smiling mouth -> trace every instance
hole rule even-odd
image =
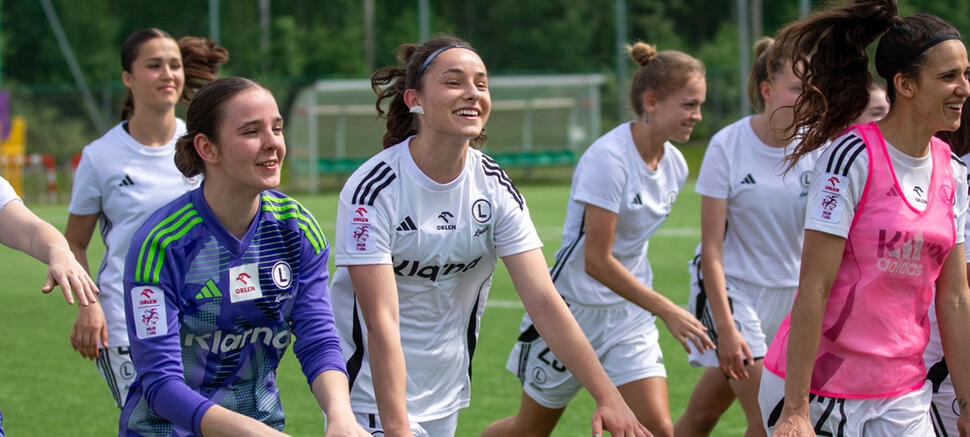
[[[258,166],[266,168],[270,168],[276,166],[278,163],[278,161],[274,159],[270,160],[264,161],[256,164]]]
[[[958,103],[960,104],[947,104],[946,106],[950,109],[959,111],[962,110],[963,103]]]
[[[465,117],[476,117],[480,116],[480,112],[478,110],[472,109],[460,109],[456,111],[453,112],[457,115]]]

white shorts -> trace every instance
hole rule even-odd
[[[450,415],[439,419],[423,422],[411,422],[410,426],[414,437],[453,437],[456,431],[459,412],[455,412]],[[360,425],[373,436],[384,436],[384,431],[378,414],[368,413],[355,413],[355,417],[359,425]]]
[[[885,398],[858,399],[836,398],[810,395],[810,420],[817,435],[838,436],[908,436],[921,437],[934,435],[928,411],[932,395],[931,384],[927,381],[922,388],[900,396]],[[784,380],[770,371],[763,371],[758,399],[762,414],[762,422],[770,437],[784,405]]]
[[[927,379],[932,388],[932,403],[930,407],[930,417],[937,437],[951,437],[959,436],[957,421],[960,416],[952,383],[945,360],[934,363],[926,363],[928,368]]]
[[[128,394],[130,386],[135,380],[136,372],[131,359],[130,354],[129,347],[117,347],[103,348],[99,349],[99,355],[96,361],[98,371],[102,378],[107,384],[109,389],[119,408],[122,408]]]
[[[662,355],[658,340],[658,333],[651,314],[632,303],[626,302],[607,306],[586,306],[570,303],[570,310],[589,340],[601,363],[614,385],[620,386],[630,382],[653,377],[667,378]],[[545,408],[556,409],[565,407],[582,386],[555,357],[539,335],[527,313],[523,318],[518,341],[509,355],[506,368],[518,376],[523,385],[524,392]]]
[[[761,286],[730,277],[726,277],[726,285],[729,303],[735,324],[748,345],[755,359],[763,358],[781,323],[792,307],[797,287],[774,288]],[[688,311],[692,314],[708,329],[707,333],[716,346],[718,336],[714,319],[709,306],[700,267],[699,255],[687,264],[691,279]],[[690,342],[691,351],[688,355],[688,362],[695,367],[720,367],[716,349],[699,352]]]

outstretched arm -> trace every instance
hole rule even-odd
[[[586,273],[619,295],[656,315],[662,319],[669,330],[689,353],[688,343],[692,342],[698,350],[714,349],[713,343],[706,334],[706,328],[688,312],[640,281],[618,260],[611,254],[616,231],[617,213],[586,203],[585,213],[586,230],[585,267]]]
[[[400,338],[400,319],[397,288],[391,264],[351,266],[347,267],[367,330],[367,343],[376,400],[380,418],[386,436],[411,436],[406,401],[406,365]]]
[[[597,407],[592,420],[593,435],[601,435],[604,428],[614,436],[649,436],[650,434],[643,425],[639,423],[601,366],[591,346],[563,300],[556,291],[548,272],[544,257],[538,248],[503,258],[513,283],[537,329],[554,354],[584,386],[596,401]]]
[[[56,228],[42,220],[25,207],[21,201],[9,201],[0,211],[0,243],[29,254],[49,266],[45,283],[41,289],[42,293],[49,293],[56,286],[60,286],[67,302],[73,305],[74,299],[72,293],[76,294],[80,305],[85,306],[96,300],[95,296],[98,289],[85,270],[75,259],[65,239]]]

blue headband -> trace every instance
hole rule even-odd
[[[416,83],[420,78],[431,62],[441,53],[449,49],[456,48],[461,48],[470,50],[474,52],[475,50],[469,46],[463,45],[447,45],[436,50],[430,54],[422,64],[418,70],[415,79]]]

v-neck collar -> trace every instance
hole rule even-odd
[[[260,194],[259,207],[255,215],[242,239],[238,239],[228,231],[215,215],[206,201],[203,194],[204,180],[203,184],[197,189],[191,192],[191,200],[199,214],[208,225],[211,233],[220,243],[223,247],[236,257],[241,256],[248,248],[255,235],[262,217],[263,211],[263,201],[262,194]]]

